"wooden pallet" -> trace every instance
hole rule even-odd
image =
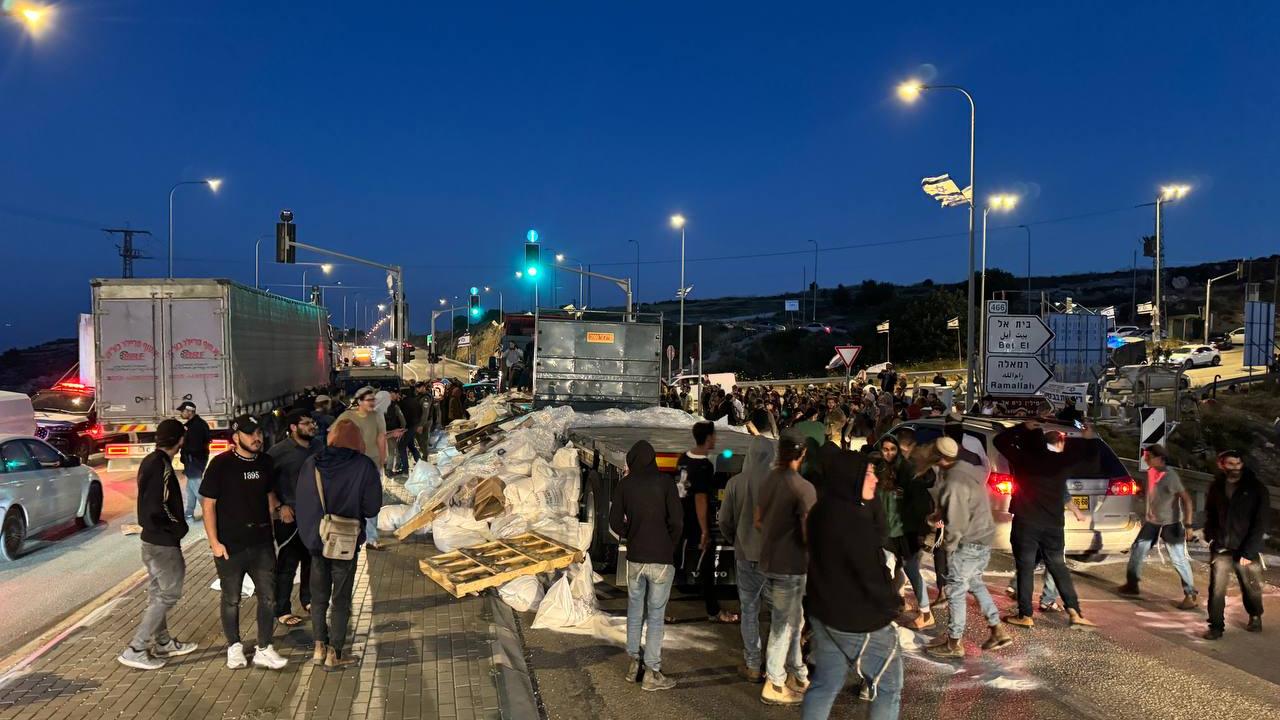
[[[512,538],[490,542],[479,546],[443,553],[420,561],[421,571],[455,597],[459,598],[488,588],[500,586],[515,578],[564,568],[583,559],[581,551],[537,533],[531,532]]]

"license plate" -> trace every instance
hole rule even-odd
[[[1072,501],[1077,508],[1083,511],[1090,511],[1090,496],[1082,496],[1076,495],[1072,497]]]

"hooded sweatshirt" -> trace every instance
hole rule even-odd
[[[867,458],[861,453],[846,452],[840,460],[842,466],[838,481],[831,482],[808,515],[809,556],[807,594],[809,612],[828,626],[843,632],[872,632],[887,626],[898,614],[898,602],[880,546],[883,533],[883,513],[878,508],[879,500],[862,501],[861,490]]]
[[[295,514],[300,538],[306,547],[313,552],[320,552],[323,548],[319,533],[320,520],[326,513],[349,519],[373,518],[378,515],[382,502],[381,476],[379,470],[367,456],[347,448],[326,447],[322,452],[306,459],[301,468],[297,485]],[[316,489],[315,473],[318,468],[324,495],[324,510]],[[366,539],[363,524],[358,541],[362,546]]]
[[[737,556],[751,562],[759,562],[762,539],[760,531],[754,526],[754,511],[758,497],[771,469],[776,451],[776,444],[762,437],[755,437],[751,443],[740,473],[730,478],[717,517],[719,527],[724,536],[731,539]]]
[[[946,551],[953,554],[961,543],[990,547],[995,537],[995,526],[986,484],[986,475],[984,470],[967,462],[959,461],[943,472],[939,502],[944,525],[944,540]]]
[[[683,530],[683,512],[674,481],[658,470],[655,451],[648,441],[636,442],[627,455],[627,473],[618,485],[617,494],[610,508],[609,521],[611,530],[626,543],[628,562],[669,565],[673,563],[676,548]]]

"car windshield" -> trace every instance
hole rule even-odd
[[[1193,353],[1198,351],[1198,346],[1185,346],[1180,348],[1175,352],[1180,353]]]
[[[87,414],[93,403],[93,396],[87,394],[47,390],[38,392],[32,399],[32,407],[36,411],[81,414]]]

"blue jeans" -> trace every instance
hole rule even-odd
[[[641,655],[641,639],[643,627],[647,620],[648,630],[644,645],[644,664],[651,671],[661,671],[661,649],[664,633],[664,621],[665,611],[674,580],[675,568],[670,564],[642,563],[627,563],[628,596],[627,617],[627,653],[633,660],[639,660]]]
[[[1170,527],[1175,531],[1171,534],[1167,532],[1165,546],[1168,550],[1170,561],[1180,578],[1184,594],[1191,595],[1196,592],[1185,543],[1185,531],[1181,524],[1162,526],[1144,522],[1131,548],[1127,569],[1127,578],[1131,584],[1136,585],[1140,579],[1142,565],[1146,557],[1160,537],[1164,527]]]
[[[802,720],[826,720],[841,689],[851,665],[864,684],[871,689],[871,701],[869,716],[870,720],[895,720],[899,717],[903,671],[896,626],[892,624],[871,633],[852,633],[840,631],[827,627],[816,617],[810,619],[813,626],[813,644],[811,658],[815,665],[812,684],[805,694],[802,711]]]
[[[950,637],[954,639],[962,639],[966,622],[967,602],[967,593],[972,592],[978,603],[990,626],[998,625],[1000,621],[999,612],[983,580],[983,573],[989,563],[991,548],[987,546],[961,543],[956,550],[948,555],[949,573],[947,580],[947,591],[950,614],[948,625]]]
[[[767,580],[758,567],[758,562],[751,561],[738,557],[736,563],[737,590],[740,602],[741,632],[744,648],[744,662],[749,669],[758,671],[761,667],[762,659],[759,616]]]
[[[193,518],[194,510],[199,502],[199,489],[202,481],[203,469],[187,468],[184,467],[183,473],[186,479],[187,494],[184,513],[187,518]]]
[[[804,619],[802,603],[807,579],[807,575],[791,575],[764,573],[768,583],[769,599],[772,606],[770,630],[767,647],[765,672],[770,682],[780,686],[784,684],[789,672],[801,680],[807,680],[808,670],[802,660],[801,645]]]

